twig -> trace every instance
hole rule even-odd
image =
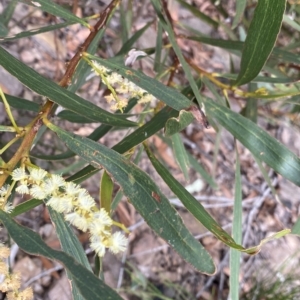
[[[24,282],[24,288],[28,287],[30,285],[34,282],[45,276],[49,275],[54,272],[57,271],[64,269],[62,265],[58,265],[58,266],[52,268],[40,273],[40,274],[37,275],[28,280],[25,284]]]

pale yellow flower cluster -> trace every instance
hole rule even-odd
[[[24,168],[17,168],[12,173],[12,179],[20,185],[16,188],[16,192],[23,194],[29,194],[37,199],[45,200],[46,204],[58,212],[64,214],[66,220],[79,229],[90,234],[91,248],[101,257],[103,257],[107,248],[114,254],[124,251],[127,245],[127,239],[123,233],[119,232],[112,233],[112,225],[115,224],[104,208],[98,209],[95,200],[89,194],[87,190],[72,182],[66,182],[61,176],[49,173],[44,170],[37,168],[28,168],[29,172],[28,174]]]
[[[11,212],[13,208],[11,204],[7,202],[7,194],[8,196],[10,186],[8,185],[4,185],[0,190],[0,209],[8,213],[10,213]]]
[[[20,278],[20,274],[18,273],[10,273],[9,270],[7,263],[4,261],[9,257],[10,251],[10,249],[1,244],[0,245],[0,291],[1,291],[8,294],[6,296],[8,300],[29,300],[33,299],[33,292],[31,288],[29,287],[22,291],[19,291],[21,285]]]
[[[146,91],[127,79],[105,67],[101,65],[95,61],[91,61],[94,70],[96,74],[100,75],[103,82],[110,90],[111,94],[105,97],[108,103],[111,103],[110,109],[114,111],[118,109],[122,111],[126,107],[128,103],[128,99],[134,98],[138,98],[138,103],[147,103],[153,101],[155,98],[150,94]]]

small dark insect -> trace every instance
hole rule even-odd
[[[193,114],[196,120],[203,126],[208,129],[210,126],[207,118],[205,114],[201,108],[197,106],[193,105],[187,110],[189,111]],[[203,108],[204,110],[204,107]]]
[[[151,194],[154,199],[158,202],[160,203],[161,201],[160,197],[157,193],[153,192],[151,193],[153,194]]]

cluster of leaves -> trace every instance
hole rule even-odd
[[[9,180],[8,176],[19,162],[27,158],[37,132],[45,126],[54,132],[70,149],[66,152],[52,156],[39,155],[39,159],[56,160],[70,158],[77,155],[90,165],[70,176],[67,180],[79,183],[105,168],[105,177],[101,182],[101,205],[109,211],[114,210],[120,198],[112,200],[112,178],[121,188],[124,194],[153,230],[201,273],[215,274],[215,265],[210,255],[188,230],[168,200],[149,176],[129,160],[127,153],[136,148],[145,149],[150,161],[162,178],[191,214],[220,240],[231,248],[231,299],[238,299],[238,284],[240,252],[254,254],[260,251],[261,245],[272,238],[277,238],[290,231],[283,231],[261,242],[258,246],[248,249],[241,246],[241,183],[239,161],[237,153],[233,237],[223,230],[201,205],[172,175],[154,155],[146,141],[165,127],[165,132],[172,140],[176,157],[185,176],[190,162],[196,161],[187,155],[178,132],[184,128],[195,118],[190,107],[205,107],[206,114],[216,129],[224,127],[253,154],[257,161],[263,162],[296,185],[300,186],[300,159],[287,148],[254,123],[257,117],[257,103],[259,99],[273,100],[299,94],[297,79],[279,69],[281,62],[299,64],[299,59],[290,45],[289,50],[274,46],[283,22],[295,28],[300,26],[285,17],[286,0],[258,0],[249,26],[246,23],[247,35],[245,42],[235,40],[237,36],[234,28],[239,25],[247,4],[247,0],[237,1],[237,12],[231,28],[203,14],[184,1],[177,0],[180,4],[213,27],[224,26],[232,40],[212,39],[194,31],[194,35],[185,38],[223,48],[236,55],[241,56],[240,70],[238,74],[210,74],[198,68],[186,59],[177,43],[173,24],[165,1],[150,0],[157,17],[157,43],[154,49],[147,49],[149,53],[155,53],[154,67],[158,79],[166,74],[162,67],[163,32],[167,33],[168,41],[182,68],[189,83],[181,92],[163,84],[159,81],[129,67],[124,66],[123,57],[151,24],[147,24],[130,38],[126,37],[122,48],[113,58],[105,59],[95,56],[97,45],[104,35],[106,26],[120,1],[113,0],[101,14],[89,37],[71,61],[65,75],[59,85],[45,78],[0,47],[0,65],[31,90],[48,99],[45,105],[41,107],[32,102],[5,94],[9,106],[39,112],[35,119],[19,133],[17,139],[22,139],[20,150],[7,162],[1,160],[0,186]],[[39,199],[31,199],[16,207],[10,215],[0,210],[0,219],[14,241],[25,251],[59,261],[64,265],[71,280],[74,299],[120,299],[119,295],[93,274],[80,243],[61,215],[49,208],[50,214],[62,246],[63,252],[56,251],[48,247],[37,234],[17,224],[12,218],[42,203]],[[108,112],[75,94],[85,81],[92,69],[81,57],[83,56],[122,76],[165,104],[148,122],[141,125],[127,119],[128,113],[137,102],[133,98],[122,114]],[[1,43],[31,36],[43,32],[50,31],[76,23],[91,28],[86,19],[78,18],[61,6],[47,0],[15,1],[10,2],[1,17]],[[7,36],[7,25],[18,2],[23,2],[66,20],[66,22],[29,31],[13,36]],[[82,137],[66,131],[47,120],[56,104],[66,108],[57,116],[75,122],[94,122],[100,124],[89,137]],[[97,142],[102,137],[109,134],[110,130],[121,127],[131,129],[131,133],[111,149]],[[232,112],[229,105],[228,92],[232,92],[248,100],[245,110],[248,114]],[[269,91],[265,88],[246,91],[238,86],[257,82],[273,84],[286,84],[284,92]],[[199,93],[200,84],[206,85],[215,94],[215,99],[210,99]],[[200,165],[196,164],[202,175],[213,188],[216,184]],[[192,67],[203,78],[202,82],[195,81],[191,72]],[[220,77],[230,79],[228,85],[221,82]],[[121,3],[120,17],[124,19],[124,8]],[[169,68],[170,79],[174,74],[176,68]],[[222,13],[226,15],[221,5],[215,6]],[[217,92],[217,88],[224,90],[222,96]],[[292,232],[298,233],[297,223]],[[263,71],[271,76],[259,75]],[[287,9],[293,9],[293,4],[289,4]],[[195,104],[190,100],[195,98]]]

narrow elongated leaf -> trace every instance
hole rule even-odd
[[[200,202],[195,199],[171,174],[156,158],[150,151],[150,150],[146,148],[147,154],[152,164],[158,173],[161,177],[167,184],[172,191],[180,200],[189,212],[210,231],[220,240],[229,246],[240,250],[245,249],[241,246],[236,244],[232,237],[225,231],[221,227],[211,216],[205,209]]]
[[[95,122],[91,120],[78,114],[68,110],[64,110],[60,112],[56,115],[60,118],[66,120],[70,122],[79,123],[91,123]],[[132,114],[128,114],[122,113],[124,114],[119,114],[117,113],[116,115],[125,119],[132,116]]]
[[[8,31],[8,29],[0,20],[0,37],[3,36],[7,35]],[[1,37],[0,39],[1,41]]]
[[[86,62],[81,60],[77,66],[75,71],[73,75],[71,84],[66,88],[70,91],[75,93],[86,81],[87,76],[89,76],[92,72],[90,66],[86,64]],[[106,26],[105,28],[100,29],[99,31],[92,41],[88,48],[87,52],[93,54],[95,53],[98,48],[99,43],[101,40],[105,31]]]
[[[190,179],[189,178],[188,174],[189,166],[189,160],[180,135],[178,134],[180,133],[176,133],[171,137],[172,140],[172,144],[175,158],[180,168],[183,173],[186,180]]]
[[[56,231],[58,235],[62,248],[65,252],[69,254],[82,264],[89,270],[91,271],[91,268],[84,251],[82,247],[74,233],[71,228],[63,219],[61,215],[54,211],[49,207],[49,211],[51,218],[55,225]],[[26,212],[35,207],[42,204],[43,201],[35,199],[31,199],[16,206],[10,214],[11,217],[14,217],[22,213]],[[67,274],[70,281],[72,285],[72,292],[74,300],[81,300],[83,299],[76,285],[70,272],[67,269]]]
[[[48,124],[48,127],[55,132],[66,144],[70,148],[89,163],[96,168],[100,168],[104,167],[109,174],[116,180],[123,190],[125,196],[129,198],[131,202],[149,225],[156,233],[164,239],[188,262],[201,272],[212,274],[215,272],[215,266],[210,256],[203,247],[191,234],[184,225],[176,210],[172,207],[167,199],[161,192],[149,176],[120,154],[102,145],[83,137],[68,133],[52,124]]]
[[[194,156],[189,153],[188,154],[189,159],[190,163],[190,164],[194,169],[194,170],[200,174],[203,178],[213,189],[217,189],[218,186],[216,182],[215,181],[202,166],[197,160]]]
[[[283,18],[283,22],[287,24],[293,28],[294,29],[298,31],[300,31],[300,25],[296,22],[290,17],[286,15],[284,15]]]
[[[219,39],[215,39],[207,37],[205,37],[192,36],[187,38],[189,39],[201,42],[209,45],[218,47],[229,50],[234,51],[235,54],[241,54],[239,53],[243,50],[244,44],[244,42],[238,41],[225,40]],[[294,63],[299,63],[300,61],[299,55],[287,51],[277,47],[274,47],[272,53],[272,57],[278,59]]]
[[[64,219],[62,215],[57,212],[50,207],[48,207],[51,219],[55,226],[56,232],[58,236],[63,251],[73,257],[79,262],[87,269],[92,272],[92,270],[86,255],[82,246],[71,227]],[[82,300],[84,299],[79,292],[78,288],[76,285],[71,272],[67,269],[67,275],[72,285],[72,289],[73,300]]]
[[[57,212],[50,207],[49,206],[49,211],[52,222],[55,224],[55,230],[59,239],[62,249],[66,253],[73,257],[90,271],[92,272],[92,269],[81,245],[70,225],[63,219],[62,215]],[[82,300],[84,299],[79,292],[79,291],[71,272],[67,269],[67,275],[71,283],[72,287],[71,289],[73,297],[73,300]]]
[[[298,219],[294,225],[292,229],[291,233],[294,234],[300,235],[300,218],[298,218]]]
[[[149,122],[142,126],[137,129],[113,147],[113,151],[114,150],[120,153],[124,153],[139,144],[153,135],[163,128],[169,118],[176,117],[178,116],[178,111],[174,110],[169,107],[165,107],[154,116]]]
[[[185,8],[189,10],[194,16],[198,18],[217,29],[219,25],[219,23],[203,13],[200,10],[193,6],[187,3],[186,1],[182,0],[175,0],[178,2]]]
[[[60,112],[56,115],[60,118],[66,120],[70,122],[77,123],[93,123],[93,121],[89,119],[71,111],[67,110],[64,110]]]
[[[263,67],[272,51],[279,33],[286,4],[286,0],[259,0],[249,29],[243,50],[239,75],[234,85],[238,86],[249,82],[257,76]]]
[[[5,96],[10,106],[11,106],[17,109],[22,109],[30,111],[37,112],[39,111],[40,107],[37,103],[24,99],[13,96],[6,94],[5,95]],[[1,103],[2,101],[2,99],[0,99]]]
[[[106,299],[117,300],[122,299],[116,292],[106,285],[91,272],[69,255],[63,252],[55,250],[46,245],[39,235],[31,230],[18,224],[6,213],[0,210],[0,219],[6,228],[10,236],[18,245],[24,251],[33,255],[43,256],[53,260],[58,261],[63,264],[72,275],[72,277],[80,292],[85,299],[92,300],[100,299],[101,300]]]
[[[236,148],[236,161],[235,184],[235,194],[233,216],[233,236],[234,240],[238,243],[242,243],[242,189],[241,180],[240,167],[239,154]],[[241,253],[235,249],[230,249],[230,300],[239,300],[239,294],[240,262]]]
[[[51,14],[55,16],[60,17],[68,21],[71,21],[82,24],[84,26],[90,28],[90,26],[85,20],[78,17],[69,11],[65,9],[51,0],[37,0],[33,1],[29,0],[19,0],[19,1],[29,5],[33,6]]]
[[[111,210],[111,208],[112,198],[114,186],[114,184],[110,177],[106,171],[104,171],[101,178],[100,195],[100,207],[105,209],[109,214]]]
[[[1,47],[0,48],[0,64],[10,73],[28,87],[39,94],[49,98],[54,102],[68,109],[86,117],[94,121],[116,126],[123,126],[125,127],[137,125],[133,122],[126,120],[122,117],[114,115],[106,111],[63,88],[51,81],[45,78],[15,58]]]
[[[258,102],[256,99],[248,98],[246,103],[244,116],[252,121],[252,122],[257,123],[257,118],[258,112],[257,105],[258,107]],[[248,88],[249,92],[255,91],[257,89],[257,85],[254,83],[250,83]]]
[[[128,39],[128,33],[129,31],[127,22],[126,17],[126,15],[124,11],[124,6],[122,3],[120,6],[120,14],[121,34],[122,44],[124,44]],[[130,11],[129,14],[131,15]]]
[[[166,10],[165,4],[160,1],[156,0],[150,0],[162,25],[167,34],[174,51],[180,63],[181,64],[186,76],[194,95],[200,107],[202,103],[202,96],[200,95],[198,87],[190,69],[190,67],[186,61],[178,44],[177,41],[171,22],[168,17],[168,12],[164,10]],[[166,18],[163,16],[166,15]]]
[[[117,1],[114,1],[109,4],[101,14],[102,21],[102,26],[93,39],[88,47],[87,52],[91,54],[94,54],[97,50],[99,46],[99,43],[101,40],[109,22],[112,16],[113,15],[117,5]],[[91,73],[90,66],[86,64],[86,62],[82,60],[81,60],[78,65],[73,75],[71,84],[69,85],[67,89],[75,93],[86,81],[87,76]]]
[[[0,17],[0,22],[6,27],[7,27],[10,20],[11,19],[15,9],[15,7],[18,1],[16,0],[11,0],[7,5],[3,12],[2,13]]]
[[[1,37],[0,39],[0,43],[1,43],[22,38],[27,37],[33,36],[38,34],[51,31],[69,26],[70,25],[75,24],[75,22],[66,22],[59,24],[51,25],[39,28],[35,28],[27,31],[23,31],[17,34],[10,36]]]
[[[116,55],[116,56],[121,55],[123,55],[127,53],[138,39],[139,39],[150,26],[153,22],[149,22],[143,27],[134,33],[134,35],[129,39],[125,42],[120,50]]]
[[[237,26],[241,19],[243,15],[245,8],[246,8],[247,0],[240,0],[236,1],[236,11],[232,26],[232,30],[233,29]]]
[[[250,82],[257,83],[255,82],[271,83],[276,84],[280,83],[285,84],[298,82],[299,79],[298,78],[280,77],[273,77],[257,76]],[[228,74],[216,74],[216,77],[221,77],[235,80],[237,77],[237,75],[236,74],[232,74],[226,73]]]
[[[292,230],[289,229],[285,229],[263,240],[256,246],[249,248],[245,248],[235,242],[233,238],[225,231],[221,228],[215,220],[210,216],[199,202],[179,183],[159,161],[154,157],[150,151],[146,147],[147,154],[156,170],[163,179],[168,185],[169,187],[178,197],[187,209],[209,230],[220,240],[232,248],[252,255],[256,254],[260,251],[262,246],[269,241],[279,238],[287,234]]]
[[[226,107],[218,104],[209,99],[205,103],[206,111],[210,116],[214,118],[236,138],[257,157],[259,158],[281,175],[297,185],[300,186],[300,159],[287,148],[251,121],[237,113],[232,111]]]
[[[157,28],[157,33],[155,50],[154,67],[154,71],[157,71],[155,72],[160,73],[163,66],[161,62],[162,52],[163,43],[163,39],[162,35],[163,33],[163,29],[160,21],[158,21]]]
[[[31,199],[15,206],[13,210],[10,214],[11,217],[14,217],[26,212],[34,208],[39,205],[43,204],[42,200],[35,199]]]

